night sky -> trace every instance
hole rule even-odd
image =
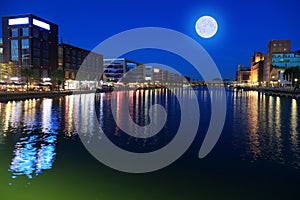
[[[149,1],[133,0],[109,0],[105,1],[99,0],[74,0],[70,1],[56,0],[28,0],[24,1],[16,0],[1,0],[0,12],[1,16],[31,13],[59,25],[59,37],[63,37],[65,43],[69,42],[73,45],[90,50],[109,37],[120,32],[130,29],[149,26],[169,28],[183,33],[191,37],[200,43],[209,53],[219,68],[223,78],[229,77],[233,80],[238,63],[249,67],[250,59],[254,51],[258,51],[267,52],[267,44],[269,40],[284,39],[290,39],[292,51],[300,49],[300,13],[299,15],[300,2],[296,0],[275,1],[263,1],[259,0],[245,1],[239,1],[229,0],[225,1],[209,0],[204,1],[198,0],[182,0],[169,1],[153,0]],[[192,76],[192,70],[186,69],[188,64],[172,55],[165,54],[165,59],[161,59],[165,53],[155,52],[149,52],[150,57],[146,54],[137,52],[136,54],[132,53],[126,55],[131,59],[144,63],[149,62],[164,62],[166,59],[169,62],[164,63],[176,68],[184,74]],[[217,34],[212,38],[208,39],[200,38],[197,34],[194,28],[196,20],[203,15],[209,15],[215,18],[218,23],[219,27]]]

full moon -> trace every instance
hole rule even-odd
[[[215,19],[209,16],[203,16],[199,18],[196,23],[195,28],[198,35],[204,38],[209,38],[213,37],[216,33],[218,29],[218,25]]]

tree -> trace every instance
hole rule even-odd
[[[65,75],[63,70],[59,68],[60,69],[58,69],[54,71],[53,70],[51,77],[53,81],[54,79],[54,81],[57,86],[61,86],[61,85],[65,80]]]
[[[29,83],[31,78],[36,78],[37,76],[36,72],[31,68],[25,68],[21,69],[21,76],[22,76],[26,77],[26,81],[27,89],[28,90]]]
[[[13,76],[14,68],[14,64],[11,62],[7,63],[0,63],[0,80],[2,81],[7,80],[9,77]]]

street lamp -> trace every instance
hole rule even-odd
[[[296,78],[294,79],[295,85],[295,90],[297,86],[297,83],[298,79]]]

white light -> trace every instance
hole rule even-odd
[[[27,17],[23,17],[25,18],[19,18],[9,19],[8,21],[8,25],[16,25],[25,24],[29,24],[29,18]]]
[[[155,68],[154,71],[155,73],[159,73],[161,71],[159,69]]]
[[[33,24],[40,27],[45,29],[50,30],[50,25],[44,22],[37,20],[38,19],[33,19]]]
[[[18,81],[20,79],[17,77],[11,77],[10,80],[13,81]]]
[[[218,29],[218,25],[215,19],[209,16],[203,16],[199,18],[196,23],[195,28],[198,35],[204,38],[209,38],[213,37],[216,33]]]
[[[51,78],[45,77],[47,78],[42,78],[43,82],[51,81]]]

